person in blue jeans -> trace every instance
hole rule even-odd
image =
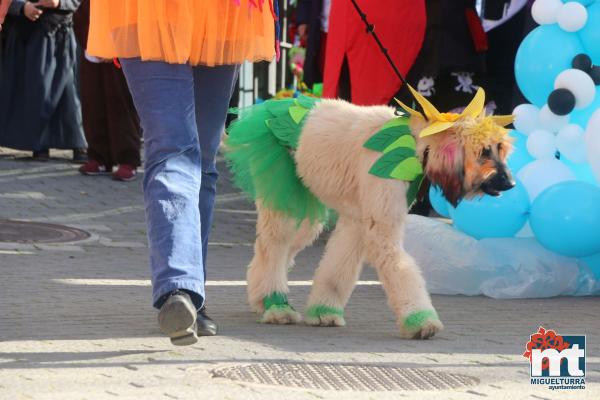
[[[158,316],[159,326],[175,345],[194,344],[200,336],[217,334],[217,325],[206,315],[205,300],[206,257],[217,183],[216,155],[224,127],[228,108],[240,64],[244,61],[271,60],[275,53],[275,27],[277,5],[270,0],[223,0],[199,3],[195,0],[180,0],[166,4],[161,0],[91,0],[91,17],[87,53],[98,58],[119,58],[141,122],[145,144],[145,170],[143,185],[153,291],[153,305],[160,310]]]
[[[218,176],[215,159],[224,127],[229,102],[238,72],[238,66],[196,67],[158,62],[144,62],[139,59],[122,59],[121,64],[141,120],[145,141],[145,169],[143,187],[150,253],[154,305],[159,308],[169,301],[162,313],[167,318],[181,319],[179,314],[186,314],[186,310],[169,314],[169,309],[181,307],[176,298],[168,299],[175,294],[190,297],[195,309],[199,310],[197,329],[190,324],[189,331],[179,328],[179,323],[161,319],[161,327],[168,333],[172,331],[183,336],[176,336],[176,341],[195,341],[192,333],[197,332],[201,335],[215,335],[218,327],[206,314],[204,309],[206,266],[206,257]],[[181,326],[189,325],[184,319]]]

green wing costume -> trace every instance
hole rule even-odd
[[[409,126],[409,117],[405,116],[400,116],[390,120],[374,135],[364,144],[364,148],[384,153],[371,168],[369,172],[373,175],[386,179],[397,179],[409,182],[409,187],[407,193],[407,204],[409,208],[416,199],[424,176],[423,169],[421,163],[416,156],[416,143],[415,139],[412,135]]]
[[[295,99],[271,100],[239,111],[240,118],[230,125],[226,142],[225,157],[232,172],[235,185],[254,200],[260,200],[264,206],[284,213],[300,222],[305,219],[315,222],[328,223],[329,211],[305,185],[297,174],[293,153],[297,146],[305,118],[319,100],[311,97],[301,96]],[[384,153],[368,172],[383,179],[398,179],[410,182],[407,198],[410,207],[416,196],[423,176],[422,167],[415,154],[415,141],[410,132],[407,117],[396,117],[384,124],[381,129],[363,145],[368,149]]]
[[[240,111],[240,118],[232,124],[228,130],[225,155],[234,177],[234,183],[254,200],[259,200],[268,208],[282,212],[299,221],[306,219],[315,222],[327,222],[329,211],[308,189],[297,174],[293,152],[297,147],[304,119],[318,100],[302,96],[296,99],[270,100]]]

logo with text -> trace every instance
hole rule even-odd
[[[586,357],[585,353],[586,335],[559,335],[554,331],[539,327],[538,331],[530,336],[530,340],[526,344],[523,356],[530,360],[530,383],[534,385],[544,385],[553,390],[568,390],[585,389]]]

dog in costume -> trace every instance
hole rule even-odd
[[[484,109],[485,95],[481,88],[461,114],[439,112],[428,100],[410,88],[423,113],[401,104],[408,115],[397,115],[393,108],[385,106],[357,106],[341,100],[318,100],[307,97],[269,101],[241,111],[240,119],[231,126],[226,143],[226,155],[237,185],[255,200],[258,214],[254,256],[247,271],[248,297],[252,309],[261,314],[261,322],[276,324],[298,323],[302,317],[288,302],[287,272],[299,252],[314,241],[328,222],[333,210],[337,216],[337,222],[316,272],[305,313],[305,323],[316,326],[345,326],[344,308],[358,279],[364,263],[372,265],[376,270],[396,318],[401,338],[428,339],[444,328],[432,304],[419,268],[414,260],[403,248],[404,220],[425,178],[440,187],[448,201],[455,206],[463,199],[488,194],[495,196],[515,186],[505,160],[512,148],[505,126],[512,122],[512,116],[487,116]]]

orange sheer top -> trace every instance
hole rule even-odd
[[[246,61],[271,60],[275,53],[275,43],[274,18],[272,10],[272,0],[91,0],[91,18],[87,50],[90,55],[105,58],[121,57],[125,58],[140,57],[145,60],[159,60],[171,63],[189,63],[193,65],[209,65],[238,64]]]

